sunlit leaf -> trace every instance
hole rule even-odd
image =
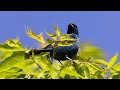
[[[19,47],[10,47],[9,45],[5,44],[0,44],[0,50],[5,51],[20,51],[25,50],[23,48]]]
[[[45,41],[43,36],[41,32],[39,35],[37,35],[29,28],[27,28],[26,34],[30,37],[36,40],[43,46],[44,46]]]
[[[22,46],[17,39],[9,39],[4,43],[10,46],[11,47],[22,47]]]
[[[45,33],[53,39],[53,40],[57,40],[57,36],[54,34],[52,34],[48,32]]]
[[[9,39],[4,43],[1,43],[0,46],[0,50],[3,51],[9,51],[7,52],[16,51],[24,51],[24,50],[21,45],[17,40],[13,40]]]
[[[112,75],[108,77],[108,79],[112,79],[114,77]]]
[[[101,64],[105,66],[109,65],[108,64],[105,60],[99,59],[92,61],[97,64]]]
[[[78,39],[75,39],[71,37],[70,38],[71,34],[64,34],[60,36],[59,39],[61,41],[76,41]]]
[[[24,73],[22,72],[13,72],[7,71],[4,71],[0,72],[0,79],[13,79],[17,77],[19,75]]]
[[[57,61],[54,61],[52,65],[55,70],[60,70],[61,68],[61,63],[60,62],[56,60]],[[63,63],[63,62],[62,61],[62,63]]]
[[[118,58],[118,53],[115,53],[117,54],[113,56],[110,60],[108,64],[107,69],[109,69],[114,65]]]
[[[60,75],[63,79],[65,76],[65,75],[76,76],[74,77],[78,78],[81,77],[79,78],[84,78],[84,77],[78,74],[75,70],[73,66],[68,66],[70,67],[67,66],[63,68],[60,73]]]
[[[101,73],[102,72],[98,70],[93,74],[91,76],[92,79],[97,78],[95,77],[101,74]]]
[[[24,51],[20,51],[18,52],[13,52],[13,54],[9,57],[4,60],[4,61],[0,63],[0,72],[3,71],[10,69],[12,67],[18,63],[24,61],[26,59],[24,58],[25,52]]]
[[[76,41],[77,39],[72,38],[68,37],[64,38],[60,38],[60,41]]]
[[[112,74],[117,72],[120,71],[120,62],[119,62],[113,66],[110,70],[111,75]]]
[[[66,41],[60,41],[58,44],[58,46],[69,46],[73,45],[73,41],[72,43],[70,43]]]
[[[118,75],[114,75],[113,74],[112,79],[120,79],[120,73],[116,74]]]
[[[40,79],[46,79],[45,76],[45,72],[47,71],[42,70],[40,71],[38,71],[37,74],[37,78]]]
[[[17,67],[13,67],[8,71],[13,72],[18,72],[23,70]]]
[[[80,57],[77,57],[81,59],[82,57],[83,61],[85,61],[90,57],[92,57],[96,59],[104,59],[105,58],[105,54],[104,54],[103,50],[102,50],[99,48],[95,46],[88,43],[82,43],[81,41],[80,45],[77,55]]]
[[[94,68],[98,70],[101,70],[100,66],[95,64],[87,63],[88,64]]]
[[[68,37],[70,37],[71,34],[63,34],[58,38],[62,39]]]
[[[79,74],[84,77],[85,77],[84,68],[83,70],[82,65],[78,64],[75,64],[75,69],[77,72]]]
[[[40,34],[36,36],[39,38],[40,38],[41,43],[45,43],[45,41],[42,33],[40,33]]]
[[[97,75],[97,78],[95,79],[103,79],[105,78],[101,75]]]
[[[53,44],[55,42],[53,41],[48,38],[46,40],[49,44]]]
[[[53,25],[55,31],[58,36],[62,35],[61,34],[61,33],[57,26]]]
[[[25,60],[17,64],[16,63],[16,67],[20,68],[21,69],[27,74],[34,75],[36,75],[36,72],[40,69],[38,65],[33,61],[35,60],[27,59],[29,60]]]
[[[3,60],[8,57],[12,55],[14,53],[11,51],[2,51],[0,55],[0,59]]]
[[[84,66],[83,68],[84,68],[85,79],[89,79],[90,77],[90,72],[88,67]]]
[[[47,57],[43,55],[40,56],[36,57],[35,58],[35,59],[42,68],[44,71],[49,71],[49,76],[50,74],[51,78],[56,79],[58,78],[58,74],[51,64],[50,61],[48,61]],[[47,54],[46,53],[46,55],[47,55]]]

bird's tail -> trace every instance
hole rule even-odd
[[[38,55],[42,52],[48,52],[52,53],[53,51],[53,49],[33,49],[29,51],[29,55],[32,55],[32,51],[35,55]]]

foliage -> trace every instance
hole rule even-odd
[[[105,55],[103,51],[99,48],[95,46],[88,43],[80,43],[79,51],[78,51],[77,55],[70,59],[71,60],[60,61],[64,64],[63,65],[58,61],[56,60],[55,59],[53,63],[51,63],[51,59],[52,59],[49,54],[50,53],[44,52],[38,55],[34,55],[34,52],[31,57],[28,55],[29,49],[26,47],[23,48],[20,42],[16,39],[8,39],[6,42],[2,43],[0,43],[0,52],[1,50],[0,57],[0,61],[1,59],[0,66],[0,79],[119,79],[120,77],[120,62],[116,63],[116,62],[118,59],[118,53],[116,53],[107,63],[107,60],[105,60]],[[56,34],[52,34],[48,32],[45,33],[49,36],[46,40],[45,40],[42,34],[36,35],[31,29],[27,28],[27,30],[26,34],[30,37],[36,40],[41,44],[43,48],[47,45],[51,44],[53,47],[57,44],[60,46],[68,46],[72,44],[65,41],[73,41],[76,39],[69,38],[69,34],[61,34],[60,30],[54,24],[54,29]]]

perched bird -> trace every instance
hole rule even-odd
[[[70,34],[70,37],[76,39],[76,41],[74,41],[72,45],[68,46],[59,46],[53,47],[51,44],[42,49],[38,50],[39,49],[34,49],[29,52],[29,53],[31,56],[33,51],[35,55],[40,54],[42,52],[50,52],[50,56],[59,61],[62,60],[69,60],[67,59],[74,57],[72,56],[76,55],[77,51],[78,52],[79,45],[79,41],[78,37],[79,39],[79,34],[77,25],[71,23],[68,25],[67,34]]]

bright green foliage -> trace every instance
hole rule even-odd
[[[92,62],[99,64],[106,66],[109,64],[104,60],[101,59],[97,59]]]
[[[28,47],[23,48],[19,41],[16,39],[8,39],[6,42],[2,43],[0,43],[0,61],[1,59],[0,66],[0,79],[119,79],[120,77],[120,62],[116,63],[116,62],[118,58],[118,53],[112,57],[109,61],[105,60],[105,53],[99,48],[91,44],[87,43],[82,43],[81,41],[80,45],[79,50],[76,56],[75,56],[69,60],[61,61],[61,63],[56,60],[55,59],[53,63],[51,63],[51,58],[49,53],[47,52],[42,52],[42,53],[38,55],[34,55],[34,53],[30,56],[28,53],[29,49],[26,48]],[[42,34],[37,35],[36,36],[32,30],[27,28],[27,30],[26,34],[30,37],[36,40],[44,47],[49,44],[50,44],[54,47],[56,47],[56,45],[61,46],[67,46],[72,45],[72,42],[70,41],[77,41],[74,39],[69,37],[70,34],[61,34],[60,30],[54,25],[53,27],[55,31],[56,34],[54,34],[47,32],[45,33],[51,38],[48,38],[45,40]],[[71,42],[66,42],[69,41]],[[74,60],[74,64],[73,62]]]
[[[56,38],[58,37],[54,34],[52,34],[48,32],[45,33],[52,38],[54,40],[58,39]]]
[[[53,26],[55,31],[58,37],[59,35],[60,37],[61,33],[60,31],[54,24]]]
[[[116,53],[116,55],[111,58],[108,64],[107,69],[110,69],[114,64],[118,58],[118,53]]]

